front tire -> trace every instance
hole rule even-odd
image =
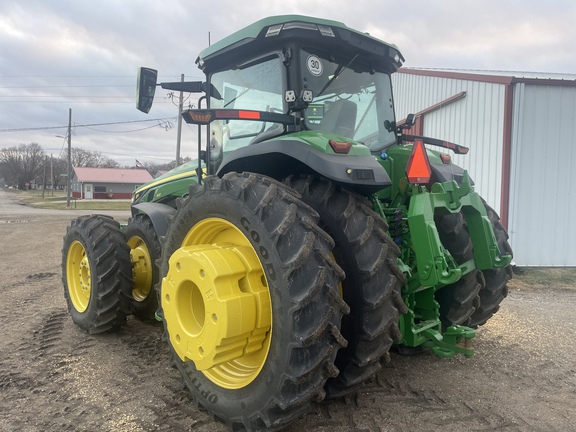
[[[173,351],[174,362],[197,405],[208,410],[212,417],[225,422],[230,429],[260,430],[281,428],[304,412],[313,400],[320,400],[325,396],[323,386],[328,378],[339,373],[334,364],[337,350],[347,343],[339,331],[341,316],[349,310],[337,294],[337,287],[344,274],[329,255],[334,241],[317,226],[317,214],[297,198],[294,192],[272,179],[251,173],[228,173],[221,179],[215,176],[204,178],[202,185],[191,185],[189,195],[180,203],[167,232],[162,257],[161,312],[163,316],[167,339]]]
[[[153,320],[158,307],[158,303],[157,294],[154,288],[158,282],[159,278],[159,271],[156,262],[161,256],[161,246],[150,218],[143,214],[137,214],[135,217],[130,219],[124,231],[126,241],[130,249],[130,258],[132,262],[132,276],[134,280],[134,284],[126,294],[130,304],[130,312],[135,316],[143,320]]]
[[[107,216],[99,215],[83,216],[72,221],[64,238],[62,253],[62,277],[66,302],[74,323],[90,334],[94,334],[117,330],[126,323],[126,306],[122,300],[120,293],[132,285],[129,252],[118,222]]]
[[[381,368],[380,360],[387,357],[394,340],[399,340],[401,335],[398,325],[399,316],[408,310],[400,295],[401,286],[406,283],[406,278],[397,265],[400,250],[387,234],[388,228],[386,221],[374,212],[368,200],[327,180],[310,177],[289,177],[285,182],[302,195],[302,199],[319,213],[321,226],[335,241],[333,252],[336,261],[345,271],[346,277],[341,286],[343,299],[350,307],[351,312],[342,319],[342,332],[349,345],[338,352],[336,366],[341,370],[338,376],[329,380],[326,385],[327,395],[332,398],[340,397],[352,392]]]

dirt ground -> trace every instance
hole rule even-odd
[[[0,338],[0,431],[225,431],[223,427],[195,408],[187,392],[182,389],[177,371],[169,366],[168,348],[161,340],[161,325],[144,323],[132,318],[120,333],[91,336],[81,331],[73,324],[66,310],[60,273],[62,238],[70,219],[80,213],[71,211],[42,211],[16,205],[7,193],[0,191],[0,293],[3,320]],[[441,359],[427,353],[409,357],[393,354],[391,361],[355,397],[316,404],[308,414],[287,428],[288,432],[313,431],[576,431],[576,286],[574,269],[558,269],[520,275],[510,285],[510,294],[495,317],[479,330],[474,342],[476,351],[472,358]],[[124,223],[128,212],[118,212],[113,215]]]

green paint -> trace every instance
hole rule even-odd
[[[408,184],[405,172],[412,145],[402,145],[389,148],[385,157],[378,160],[391,177],[393,185],[371,197],[373,207],[376,212],[387,219],[389,226],[389,233],[401,250],[402,267],[409,281],[403,288],[402,295],[409,311],[399,319],[402,338],[398,343],[413,347],[420,346],[430,347],[434,353],[442,357],[449,357],[457,353],[469,356],[473,354],[470,341],[475,335],[474,330],[461,326],[451,326],[443,332],[442,325],[439,319],[439,305],[435,299],[435,292],[459,280],[461,276],[477,269],[497,268],[509,265],[511,256],[500,256],[492,227],[481,198],[473,189],[468,175],[465,171],[460,186],[454,181],[433,184],[429,191],[426,186]],[[440,240],[434,216],[460,212],[464,215],[474,249],[474,260],[458,265]],[[431,164],[442,164],[438,151],[426,150]]]
[[[350,142],[350,139],[332,133],[321,131],[301,131],[274,138],[274,141],[286,141],[297,140],[323,153],[337,155],[342,157],[357,156],[367,156],[371,154],[369,149],[360,143],[352,141],[352,146],[350,150],[347,154],[336,154],[331,147],[329,143],[330,140],[341,141],[346,141]]]

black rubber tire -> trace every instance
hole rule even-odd
[[[150,286],[142,287],[136,287],[140,290],[149,290],[146,294],[140,292],[141,296],[137,299],[134,295],[135,286],[131,287],[125,294],[129,301],[131,314],[143,320],[154,320],[158,307],[158,299],[157,292],[155,288],[159,279],[159,271],[157,261],[161,256],[161,246],[153,225],[149,217],[143,214],[137,214],[135,217],[130,219],[124,231],[126,242],[128,242],[132,239],[143,242],[149,256],[150,269],[151,273],[151,281]],[[137,279],[133,273],[133,278],[136,284]]]
[[[94,334],[118,330],[125,324],[128,305],[122,299],[121,292],[132,286],[129,249],[125,242],[119,223],[110,217],[102,215],[81,216],[72,221],[64,238],[64,243],[62,251],[62,279],[64,287],[64,294],[73,322],[86,332]],[[90,286],[90,292],[87,306],[85,310],[79,311],[72,302],[70,289],[75,289],[69,283],[67,272],[68,267],[67,263],[69,251],[72,245],[78,246],[77,241],[83,248],[91,272],[87,276]],[[70,266],[71,275],[75,275],[75,268]],[[77,261],[74,265],[80,265]]]
[[[181,245],[185,236],[195,224],[208,218],[216,217],[228,221],[245,233],[263,265],[268,284],[272,307],[272,336],[268,353],[262,369],[252,382],[236,390],[224,388],[216,384],[195,368],[194,361],[183,362],[173,351],[173,360],[197,406],[207,410],[213,418],[224,422],[232,430],[277,430],[304,413],[312,402],[325,398],[324,385],[328,378],[336,376],[339,370],[333,365],[337,351],[347,343],[339,331],[342,316],[350,310],[338,295],[337,287],[344,274],[330,255],[333,240],[317,226],[318,214],[297,198],[297,194],[273,179],[251,173],[238,174],[231,171],[221,179],[215,176],[206,177],[200,185],[191,185],[188,196],[179,202],[177,211],[170,223],[164,242],[160,269],[162,278],[169,272],[168,259]],[[170,342],[165,318],[165,338]]]
[[[461,278],[457,283],[443,288],[437,292],[436,297],[440,304],[441,319],[444,325],[460,324],[475,328],[486,323],[498,310],[501,303],[508,294],[507,282],[512,278],[512,269],[510,265],[503,268],[483,270],[475,270]],[[445,247],[451,252],[457,263],[463,263],[473,258],[473,251],[472,244],[463,215],[460,213],[436,218],[437,225],[440,237]],[[512,254],[512,250],[508,242],[508,234],[500,223],[499,218],[495,211],[484,202],[487,213],[492,225],[499,249],[502,254]]]
[[[435,297],[440,306],[440,318],[444,328],[454,325],[471,326],[471,316],[480,305],[480,291],[485,285],[484,277],[481,271],[475,269],[462,277],[456,283],[443,287],[437,292]],[[440,239],[447,250],[451,253],[458,265],[473,259],[473,248],[471,239],[467,230],[465,219],[461,213],[435,217]]]
[[[343,299],[350,307],[350,314],[343,318],[341,330],[349,345],[339,351],[335,362],[341,373],[335,378],[329,379],[326,385],[327,396],[331,398],[340,397],[352,392],[381,368],[380,360],[390,358],[388,353],[393,341],[402,338],[398,325],[399,316],[408,310],[400,295],[401,286],[406,283],[406,278],[397,265],[400,249],[387,234],[387,222],[374,212],[368,200],[323,178],[290,176],[284,182],[302,195],[302,200],[320,214],[320,225],[335,241],[333,252],[336,261],[345,271],[346,277],[342,284]]]
[[[470,326],[475,328],[484,324],[499,310],[501,302],[507,297],[508,293],[507,283],[512,278],[513,274],[511,265],[505,266],[507,267],[484,270],[482,272],[486,281],[485,287],[480,292],[480,305],[473,314],[471,318]],[[492,225],[499,249],[502,254],[508,254],[512,256],[513,252],[508,242],[508,234],[504,227],[501,225],[499,216],[491,207],[484,203],[487,213]]]

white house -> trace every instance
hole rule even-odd
[[[71,191],[73,197],[83,199],[130,199],[134,190],[138,187],[147,182],[152,180],[152,176],[144,169],[97,168],[87,167],[74,167],[71,182]]]

